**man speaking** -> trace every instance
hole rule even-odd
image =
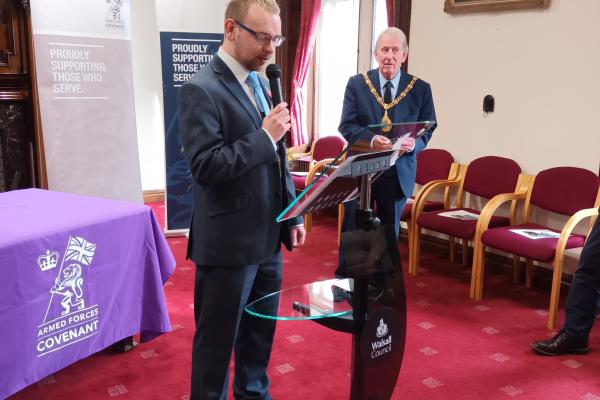
[[[279,223],[274,220],[294,196],[294,187],[286,165],[286,153],[282,138],[290,126],[290,117],[286,102],[271,108],[271,102],[261,81],[255,72],[267,63],[274,51],[282,42],[279,8],[274,0],[232,0],[226,8],[224,26],[224,43],[212,61],[180,88],[178,108],[181,138],[193,179],[195,204],[190,231],[188,255],[197,265],[195,282],[194,305],[196,332],[193,341],[191,399],[226,399],[228,368],[233,351],[235,363],[234,394],[236,399],[269,399],[267,369],[275,328],[275,321],[253,317],[243,311],[246,304],[281,288],[281,242],[289,249],[303,244],[305,235],[301,218]],[[273,303],[273,314],[277,313],[277,304]]]

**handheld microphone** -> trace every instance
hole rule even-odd
[[[282,102],[281,79],[281,70],[279,65],[275,64],[271,64],[266,67],[266,75],[269,81],[271,92],[272,99],[273,103],[273,107],[277,106],[278,104]]]
[[[279,64],[269,64],[266,68],[266,74],[269,81],[269,85],[271,90],[271,95],[274,108],[277,105],[282,102],[281,79],[281,72]],[[285,143],[285,135],[277,142],[280,143]]]

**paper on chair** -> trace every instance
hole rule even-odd
[[[455,210],[457,211],[452,211],[444,212],[437,215],[441,216],[458,219],[463,220],[477,220],[479,216],[478,214],[473,213],[463,210]]]
[[[556,232],[545,229],[511,229],[510,231],[534,240],[545,238],[559,238],[560,234]]]

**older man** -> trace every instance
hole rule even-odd
[[[349,78],[345,93],[339,132],[350,141],[363,127],[372,124],[424,121],[436,121],[431,89],[428,83],[401,70],[401,65],[407,60],[408,48],[405,34],[399,28],[388,28],[379,35],[374,53],[379,68]],[[425,148],[432,135],[435,126],[416,140],[407,140],[401,148],[407,152],[397,159],[396,164],[383,173],[372,186],[372,197],[377,206],[377,215],[383,224],[393,226],[397,236],[398,235],[402,211],[408,197],[412,195],[416,172],[416,154]],[[390,140],[385,136],[386,131],[379,132],[363,132],[361,139],[369,141],[375,146],[384,146],[390,144]],[[342,230],[346,231],[355,229],[354,212],[357,206],[356,202],[348,202],[345,206],[344,220]],[[336,275],[345,276],[345,262],[343,252],[340,252],[339,266]]]
[[[243,311],[247,303],[281,289],[281,242],[289,249],[303,244],[305,233],[300,219],[278,223],[274,219],[294,196],[294,187],[285,162],[285,146],[280,140],[290,127],[290,116],[286,104],[282,103],[273,108],[264,86],[255,71],[263,67],[283,40],[278,6],[274,0],[232,0],[226,8],[223,45],[210,63],[181,87],[179,98],[179,118],[181,137],[194,182],[195,204],[188,247],[188,256],[197,264],[194,299],[196,330],[193,342],[191,400],[226,399],[228,370],[232,352],[235,360],[234,397],[238,399],[270,399],[267,370],[275,327],[275,321],[250,316]],[[277,305],[274,301],[266,312],[277,313]]]

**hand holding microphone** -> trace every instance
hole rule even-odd
[[[285,133],[289,130],[291,125],[290,120],[290,116],[289,111],[286,103],[280,103],[271,110],[268,116],[266,116],[263,120],[262,126],[266,131],[273,139],[274,141],[278,141],[284,137]]]
[[[273,104],[274,107],[269,114],[263,121],[263,127],[275,141],[281,140],[285,134],[291,127],[289,110],[287,108],[287,103],[282,102],[281,80],[281,71],[279,65],[275,64],[269,64],[266,69],[266,74],[269,82]]]

